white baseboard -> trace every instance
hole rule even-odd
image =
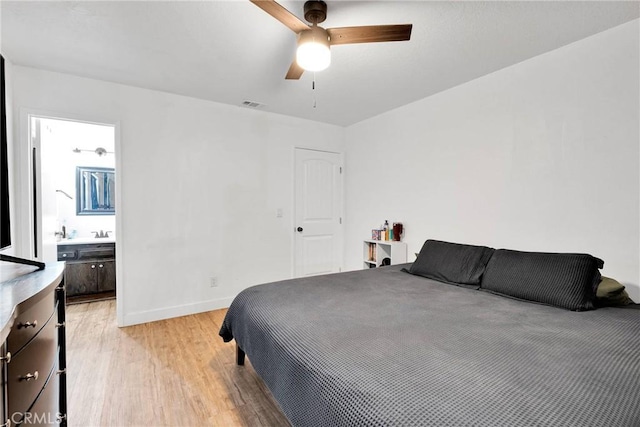
[[[211,300],[203,301],[195,303],[169,307],[141,312],[129,313],[124,315],[124,323],[117,325],[120,327],[129,326],[161,320],[204,312],[229,307],[235,297],[227,297]]]

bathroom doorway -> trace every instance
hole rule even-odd
[[[44,262],[67,261],[66,273],[67,301],[74,302],[116,297],[116,224],[118,207],[116,201],[116,129],[115,125],[95,123],[33,115],[28,116],[33,170],[32,181],[32,246],[34,257]]]

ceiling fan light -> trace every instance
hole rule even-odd
[[[297,64],[302,68],[308,71],[321,71],[327,68],[331,62],[331,56],[328,33],[322,27],[312,27],[311,30],[300,33],[296,55]]]

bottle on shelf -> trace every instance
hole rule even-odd
[[[396,241],[401,241],[401,235],[403,231],[403,224],[401,223],[393,223],[393,228],[392,226],[393,234],[393,240]]]
[[[383,226],[384,234],[384,239],[382,240],[388,241],[389,239],[389,225],[388,220],[385,220],[385,222]]]

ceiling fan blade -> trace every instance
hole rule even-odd
[[[249,0],[254,4],[282,23],[296,33],[309,29],[310,27],[282,6],[275,1],[271,0]]]
[[[298,65],[295,59],[294,59],[285,77],[285,79],[289,79],[296,80],[300,79],[304,71],[304,69]]]
[[[402,25],[383,25],[367,26],[328,28],[327,31],[330,37],[330,44],[333,45],[377,42],[402,41],[410,40],[412,24],[404,24]]]

